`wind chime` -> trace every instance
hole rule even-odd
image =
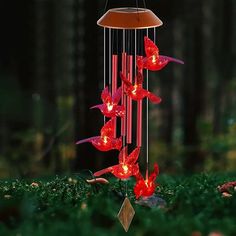
[[[104,117],[104,124],[100,131],[100,135],[79,141],[75,144],[90,142],[97,149],[101,151],[118,150],[117,157],[110,157],[118,159],[118,164],[93,173],[96,178],[106,173],[112,173],[117,179],[126,180],[133,175],[136,179],[136,183],[134,187],[134,193],[137,199],[150,197],[155,193],[156,185],[155,180],[159,172],[158,166],[155,162],[153,172],[149,175],[148,134],[148,120],[149,102],[156,104],[161,103],[161,98],[149,91],[149,71],[156,71],[160,70],[170,62],[183,63],[182,61],[169,57],[159,55],[159,50],[155,43],[156,39],[156,28],[162,25],[161,21],[151,10],[144,8],[138,8],[128,7],[109,9],[96,23],[104,29],[104,88],[101,94],[102,104],[91,107],[99,109]],[[128,231],[131,222],[135,213],[126,193],[126,196],[119,212],[118,217],[125,230]],[[140,173],[138,161],[140,152],[143,146],[146,146],[146,170],[145,177]],[[146,133],[146,145],[143,145],[143,128]],[[145,109],[146,119],[143,115]]]

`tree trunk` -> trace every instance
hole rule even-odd
[[[186,41],[185,56],[186,60],[185,69],[185,74],[184,78],[182,99],[183,99],[182,115],[183,119],[183,143],[185,147],[185,160],[184,164],[185,170],[189,172],[192,171],[200,170],[203,165],[204,157],[200,149],[200,136],[198,128],[198,125],[203,113],[204,109],[205,84],[204,80],[203,71],[203,59],[202,20],[202,11],[201,9],[202,3],[198,1],[199,7],[198,13],[198,17],[191,24],[187,25],[185,36]]]

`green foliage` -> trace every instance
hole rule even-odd
[[[116,216],[124,198],[121,193],[124,193],[127,181],[119,183],[118,180],[110,179],[110,185],[89,185],[81,178],[77,176],[72,178],[58,178],[48,181],[37,181],[38,186],[32,186],[30,181],[4,181],[0,182],[0,235],[49,236],[58,235],[75,235],[88,236],[92,235],[101,236],[112,235],[116,236],[124,235],[141,236],[158,235],[189,236],[194,231],[200,231],[203,235],[207,235],[211,231],[218,230],[229,236],[236,234],[234,226],[235,220],[236,197],[235,193],[231,198],[223,198],[217,190],[217,186],[223,182],[233,180],[235,175],[209,175],[203,174],[190,177],[173,177],[165,175],[159,177],[158,181],[161,185],[157,190],[157,194],[167,201],[167,205],[165,209],[155,208],[151,209],[135,204],[135,199],[132,192],[133,180],[128,181],[128,194],[135,209],[136,213],[129,232],[125,233],[117,220]]]

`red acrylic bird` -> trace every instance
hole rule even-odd
[[[122,93],[122,89],[121,87],[117,89],[117,90],[112,97],[108,90],[108,87],[106,87],[102,92],[101,97],[103,104],[96,105],[92,107],[91,108],[91,109],[96,108],[100,109],[100,110],[104,116],[109,117],[117,117],[115,116],[123,117],[125,113],[125,109],[123,105],[118,105],[119,102],[121,98]]]
[[[120,76],[125,85],[125,91],[127,95],[131,97],[131,99],[138,101],[144,99],[142,98],[148,97],[151,102],[157,104],[158,104],[161,102],[161,98],[150,92],[142,88],[142,84],[143,78],[141,73],[139,71],[136,80],[136,82],[133,86],[131,83],[122,73],[123,72],[120,72]]]
[[[157,176],[159,173],[159,168],[157,164],[155,162],[154,166],[154,170],[148,179],[148,177],[144,180],[143,176],[142,176],[139,171],[138,174],[134,177],[136,177],[136,184],[134,187],[134,192],[136,196],[137,199],[141,197],[147,197],[153,195],[153,194],[155,191],[157,185],[155,182],[155,180]]]
[[[138,147],[133,150],[130,155],[127,155],[127,146],[120,151],[119,156],[119,164],[109,167],[94,173],[94,177],[95,175],[97,177],[109,172],[113,174],[115,176],[120,179],[126,179],[134,175],[134,176],[138,174],[139,172],[139,168],[138,163],[136,163],[140,152],[140,148]]]
[[[145,36],[144,39],[144,44],[146,57],[142,58],[138,57],[137,60],[137,66],[139,70],[143,69],[147,69],[152,71],[156,71],[160,70],[164,67],[170,62],[176,62],[174,63],[184,64],[184,62],[180,60],[171,57],[160,55],[159,54],[159,50],[152,40]]]
[[[103,126],[100,133],[102,135],[89,138],[76,142],[76,144],[79,144],[87,142],[91,142],[94,147],[101,151],[108,151],[114,149],[120,150],[122,146],[122,137],[118,138],[114,138],[114,118],[112,118]]]

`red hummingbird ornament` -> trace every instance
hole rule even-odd
[[[114,149],[120,150],[122,146],[122,137],[118,138],[114,138],[114,118],[112,118],[103,126],[100,133],[102,135],[98,136],[92,137],[78,141],[76,144],[81,144],[86,142],[90,142],[96,148],[101,151],[108,151]]]
[[[135,176],[136,180],[136,184],[134,187],[134,192],[137,199],[141,197],[145,197],[152,196],[155,191],[157,185],[155,182],[155,180],[157,176],[159,173],[159,168],[157,164],[155,162],[154,167],[154,169],[150,176],[148,177],[147,175],[145,181],[144,179],[140,172]]]
[[[160,55],[159,54],[159,50],[152,40],[145,36],[144,39],[144,44],[146,57],[142,58],[138,57],[137,60],[137,66],[139,70],[146,69],[153,71],[157,71],[160,70],[166,66],[169,62],[173,62],[181,64],[183,64],[185,63],[181,60],[166,56]]]
[[[141,73],[139,71],[136,79],[136,81],[134,85],[124,76],[122,72],[120,72],[120,76],[125,85],[125,91],[128,96],[132,99],[136,101],[142,100],[143,98],[148,97],[148,98],[151,102],[155,104],[159,104],[161,102],[161,98],[150,92],[149,91],[142,88],[143,77]]]
[[[117,90],[112,96],[108,89],[108,87],[106,87],[102,92],[101,97],[103,104],[96,105],[90,108],[91,109],[97,108],[100,109],[100,110],[104,116],[109,117],[123,117],[125,113],[125,109],[123,105],[118,105],[118,104],[120,101],[122,93],[122,89],[120,86]]]
[[[127,155],[127,146],[126,146],[120,151],[119,156],[119,164],[109,167],[99,171],[95,172],[94,175],[95,176],[97,177],[109,172],[113,174],[116,177],[120,179],[126,179],[130,177],[130,176],[134,176],[138,174],[139,172],[139,167],[138,163],[136,163],[140,152],[140,148],[138,147],[133,150],[130,155]]]

